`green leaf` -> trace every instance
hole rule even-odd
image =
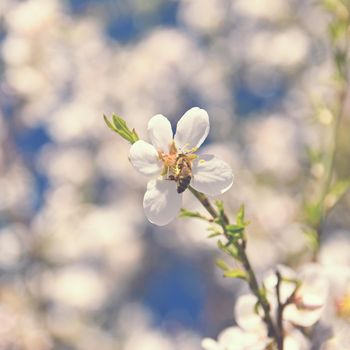
[[[314,164],[321,163],[323,154],[320,150],[314,149],[310,147],[306,146],[305,149],[307,156],[311,164]],[[318,116],[322,113],[320,112],[319,111]],[[320,119],[323,117],[319,118]]]
[[[224,214],[224,205],[223,201],[219,200],[217,200],[216,199],[215,204],[220,214]]]
[[[319,243],[318,234],[316,230],[310,227],[306,229],[304,229],[304,233],[312,250],[315,251],[318,249],[319,245]]]
[[[324,201],[325,209],[328,211],[334,207],[341,198],[350,188],[350,179],[343,179],[345,180],[340,180],[336,182],[327,194]]]
[[[231,235],[235,235],[243,232],[245,228],[245,226],[239,225],[229,224],[231,225],[226,225],[225,227],[227,232]]]
[[[260,303],[261,302],[257,301],[254,306],[254,310],[255,314],[260,315],[259,309],[262,307],[260,307]]]
[[[121,132],[125,132],[123,133],[132,135],[132,132],[128,127],[126,123],[122,118],[117,116],[113,114],[112,117],[113,123],[116,129],[120,131]]]
[[[211,220],[197,212],[193,212],[183,208],[181,208],[180,211],[179,217],[184,218],[198,218],[206,221],[210,221]]]
[[[221,226],[228,224],[229,220],[225,213],[224,205],[222,201],[221,200],[217,200],[216,202],[215,200],[215,204],[217,208],[218,212],[218,217],[213,221],[216,223]]]
[[[232,269],[228,271],[225,271],[224,273],[224,277],[231,278],[239,278],[245,280],[247,280],[248,277],[245,271],[238,269]]]
[[[322,212],[321,207],[319,203],[306,203],[304,212],[306,217],[306,221],[312,226],[316,226],[319,224],[322,214]]]
[[[215,232],[210,234],[206,237],[208,238],[212,238],[222,235],[222,233],[220,232]]]
[[[112,117],[115,128],[129,137],[132,143],[133,143],[139,140],[139,137],[134,128],[131,131],[129,128],[126,123],[122,118],[115,115],[112,116]]]
[[[112,115],[112,124],[104,114],[104,120],[108,127],[115,132],[132,144],[139,140],[138,134],[136,133],[135,129],[130,130],[125,121],[121,117],[114,115]]]
[[[282,276],[282,281],[286,283],[295,284],[293,285],[297,286],[301,285],[301,281],[299,279],[293,278],[289,278]]]
[[[340,0],[322,0],[323,5],[326,9],[337,17],[345,20],[348,16],[349,14],[345,4]]]
[[[217,244],[219,249],[226,253],[228,255],[240,261],[239,257],[239,253],[237,249],[234,245],[232,245],[230,241],[226,244],[223,244],[221,240],[218,240]]]
[[[104,120],[106,124],[111,130],[116,131],[116,130],[112,124],[110,122],[106,116],[107,115],[103,115]]]
[[[244,205],[243,203],[240,207],[239,211],[236,216],[236,221],[237,225],[242,226],[246,226],[245,219],[245,210]]]
[[[330,23],[329,28],[330,35],[333,42],[336,42],[344,38],[345,38],[346,35],[348,30],[349,25],[347,19],[346,21],[342,20],[340,20]]]
[[[132,131],[132,135],[134,142],[138,141],[139,139],[139,137],[135,129],[133,127]]]
[[[344,79],[346,71],[347,65],[347,55],[345,51],[338,49],[335,52],[334,57],[338,73],[338,77],[340,81]]]
[[[222,233],[217,227],[211,226],[210,226],[207,230],[211,232],[212,233],[208,235],[208,238],[211,238],[216,237],[222,235]]]
[[[216,266],[222,270],[225,271],[230,271],[231,269],[226,263],[226,262],[220,259],[217,259],[215,262]]]
[[[220,259],[217,259],[215,262],[216,266],[219,268],[224,271],[224,272],[223,276],[229,278],[238,278],[242,279],[247,280],[247,276],[246,272],[240,269],[233,269],[226,264],[226,262]]]
[[[264,283],[261,284],[263,285],[259,288],[259,292],[260,296],[264,303],[268,304],[269,306],[269,302],[267,298],[267,289]],[[256,313],[259,314],[259,305],[261,305],[262,304],[258,301],[257,305],[256,306]]]
[[[221,225],[222,221],[221,217],[216,217],[218,218],[213,219],[213,222],[216,224]]]
[[[219,249],[225,251],[226,250],[226,246],[223,244],[221,240],[218,240],[217,243]]]

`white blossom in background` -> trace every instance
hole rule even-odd
[[[104,300],[125,304],[125,293],[134,286],[132,282],[140,268],[149,267],[142,235],[144,222],[135,211],[136,194],[128,189],[143,178],[130,173],[126,157],[117,160],[109,154],[116,144],[121,155],[126,145],[107,133],[100,117],[102,112],[110,113],[117,104],[119,112],[132,118],[132,125],[141,130],[147,124],[146,115],[153,115],[164,107],[164,113],[175,114],[187,101],[187,91],[206,103],[216,130],[213,140],[229,140],[236,101],[232,97],[232,79],[241,68],[241,63],[249,61],[251,67],[243,77],[249,87],[256,95],[265,97],[276,89],[279,69],[295,73],[295,92],[286,96],[283,115],[304,118],[305,112],[301,106],[308,103],[308,93],[320,95],[334,88],[327,83],[333,68],[309,33],[322,33],[328,24],[327,19],[306,11],[312,5],[298,1],[295,27],[293,1],[270,0],[268,8],[258,0],[180,1],[177,16],[181,27],[156,26],[143,33],[140,39],[125,45],[111,42],[105,35],[105,16],[110,7],[99,4],[87,5],[87,11],[76,16],[70,13],[67,2],[56,0],[0,0],[0,16],[4,29],[0,44],[0,59],[3,63],[4,77],[0,92],[20,102],[15,108],[13,120],[0,117],[0,183],[1,187],[0,211],[6,218],[0,232],[0,266],[10,272],[2,282],[0,316],[2,322],[0,348],[19,348],[26,350],[47,350],[60,345],[81,350],[100,348],[108,350],[140,347],[153,350],[198,349],[199,340],[193,335],[184,337],[183,343],[176,337],[154,327],[142,327],[134,322],[124,340],[115,339],[113,324],[101,329],[95,318],[105,315]],[[250,192],[249,217],[258,219],[256,234],[250,241],[249,253],[260,270],[282,259],[276,248],[277,234],[294,220],[295,194],[282,193],[280,188],[264,195],[254,174],[256,170],[283,180],[294,178],[300,173],[296,146],[300,143],[299,126],[292,122],[268,123],[265,131],[259,128],[263,123],[251,123],[245,117],[241,124],[249,124],[252,145],[250,149],[253,172],[244,164],[240,167],[228,157],[214,150],[202,152],[219,156],[240,171],[240,183],[231,198],[233,205],[247,198],[239,198],[240,193]],[[326,270],[333,276],[331,296],[322,319],[335,329],[325,349],[346,349],[349,342],[349,280],[344,278],[350,266],[336,261],[341,249],[349,258],[348,247],[338,244],[333,255],[326,247],[325,254],[334,264]],[[29,159],[15,147],[15,135],[32,127],[44,128],[53,142]],[[193,237],[190,244],[181,230],[183,244],[172,248],[178,251],[185,246],[199,256],[199,249],[213,243],[197,233],[206,229],[188,219],[188,230]],[[49,184],[38,212],[32,213],[33,201],[37,200],[34,174],[30,162],[46,177]],[[89,190],[102,174],[109,180],[108,199],[101,204],[91,203]],[[53,304],[47,314],[40,316],[22,286],[28,284],[36,299],[44,295]],[[233,333],[248,344],[258,337],[243,327],[241,319],[238,328],[222,337],[225,344]],[[290,230],[286,235],[290,241],[279,241],[284,248],[283,257],[292,250],[290,242],[300,240]],[[232,155],[234,147],[242,162],[241,148],[233,141],[222,146]],[[48,282],[44,289],[37,292],[36,279]],[[265,44],[273,49],[274,55],[266,55]],[[200,36],[209,36],[208,45],[203,45]],[[266,238],[267,228],[272,234],[271,245]],[[29,272],[21,276],[23,263]],[[103,269],[91,268],[94,261]],[[33,247],[34,257],[26,254]],[[131,319],[127,312],[121,320]],[[142,12],[148,6],[139,5]],[[77,163],[80,171],[73,171]],[[136,10],[132,17],[139,18]],[[124,88],[115,89],[116,83]],[[119,285],[113,289],[115,279]]]
[[[268,337],[266,325],[255,311],[257,300],[255,296],[251,294],[246,294],[238,298],[235,307],[235,318],[238,325],[237,327],[231,327],[227,328],[219,334],[217,342],[216,340],[209,338],[203,339],[202,344],[203,349],[208,350],[265,350],[272,343],[272,339]],[[307,350],[308,342],[297,329],[289,328],[286,332],[284,339],[284,350]]]
[[[302,267],[299,273],[298,273],[286,266],[280,265],[277,268],[282,277],[282,281],[280,287],[281,302],[284,303],[292,296],[291,302],[286,307],[283,314],[283,319],[294,325],[302,327],[308,327],[313,326],[316,322],[320,320],[325,305],[327,300],[329,287],[327,278],[323,272],[321,266],[317,264],[307,264]],[[277,306],[276,293],[277,279],[276,272],[272,270],[266,274],[264,281],[264,286],[266,287],[268,294],[267,296],[273,306]],[[299,281],[301,284],[295,293],[296,283],[293,281]]]
[[[331,287],[329,291],[327,300],[321,321],[330,331],[325,340],[323,334],[320,335],[324,341],[321,349],[326,350],[345,349],[350,343],[350,261],[349,250],[350,248],[349,231],[335,231],[329,233],[330,239],[326,240],[320,250],[319,259],[321,265],[329,281]]]
[[[309,342],[297,328],[300,327],[309,327],[315,325],[320,319],[325,306],[328,294],[328,281],[325,276],[320,265],[314,264],[304,265],[301,271],[297,273],[288,267],[280,265],[277,268],[282,277],[280,285],[280,301],[283,305],[289,298],[289,303],[285,308],[283,314],[283,324],[285,333],[284,340],[284,350],[305,350],[309,349]],[[203,349],[208,350],[256,350],[265,349],[273,341],[268,336],[268,332],[267,327],[261,317],[260,310],[256,313],[257,298],[252,294],[246,294],[239,297],[236,303],[234,312],[235,316],[235,320],[238,326],[234,327],[229,327],[219,334],[217,341],[210,338],[203,339],[202,344]],[[277,309],[278,303],[276,295],[277,280],[276,270],[267,271],[263,283],[266,288],[267,298],[271,306],[271,314],[274,318],[277,313]],[[294,281],[300,281],[300,286],[296,289],[297,285]]]
[[[177,216],[182,204],[182,197],[174,177],[176,176],[179,156],[185,159],[187,165],[190,169],[191,174],[190,185],[199,192],[214,196],[224,193],[231,187],[233,180],[233,174],[229,165],[212,155],[196,155],[197,151],[206,138],[209,132],[209,118],[206,111],[195,106],[186,112],[177,124],[176,132],[174,137],[169,120],[162,115],[156,115],[148,122],[148,131],[152,145],[142,140],[136,142],[131,146],[129,157],[132,164],[140,173],[150,176],[157,176],[157,178],[149,181],[143,202],[145,213],[150,222],[161,226],[167,224]]]
[[[268,7],[262,2],[258,0],[237,0],[232,2],[233,4],[232,9],[240,15],[240,16],[251,17],[255,19],[267,19],[271,21],[277,21],[282,19],[288,15],[289,9],[289,5],[288,1],[278,0],[271,0]]]
[[[229,327],[220,333],[216,342],[214,339],[208,338],[203,339],[202,344],[202,348],[206,350],[264,350],[268,343],[266,337],[260,337],[254,333],[246,332],[238,327]]]

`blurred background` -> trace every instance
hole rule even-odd
[[[209,239],[206,224],[195,220],[180,219],[165,227],[155,227],[143,215],[142,200],[147,180],[137,173],[128,162],[129,145],[105,126],[102,115],[119,114],[146,140],[148,120],[157,113],[165,114],[174,125],[185,111],[195,105],[206,109],[210,115],[211,131],[202,152],[213,152],[231,165],[235,174],[235,183],[224,199],[229,213],[235,213],[244,201],[249,219],[249,253],[258,274],[279,262],[293,264],[308,260],[308,241],[303,231],[302,210],[311,174],[322,177],[322,166],[310,165],[306,150],[311,147],[321,150],[328,134],[329,116],[322,107],[333,99],[332,79],[334,68],[327,36],[328,15],[317,1],[289,0],[226,0],[0,0],[0,349],[115,350],[198,350],[202,336],[216,336],[221,329],[234,323],[233,314],[234,299],[246,289],[240,281],[223,279],[213,262],[218,255],[215,239]],[[348,237],[350,199],[345,196],[327,221],[327,237]],[[349,172],[349,152],[340,150],[337,161],[343,175]],[[189,193],[183,205],[189,209],[200,209]]]

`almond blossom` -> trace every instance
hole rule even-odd
[[[144,211],[149,221],[159,226],[166,225],[176,217],[182,205],[182,192],[190,185],[196,190],[211,196],[221,195],[231,187],[233,180],[233,174],[229,165],[212,155],[197,155],[197,151],[207,137],[209,130],[209,118],[206,111],[195,106],[187,111],[178,122],[175,135],[174,136],[170,122],[165,116],[159,114],[152,117],[148,124],[148,133],[152,144],[140,140],[134,143],[130,149],[129,158],[133,166],[142,174],[156,177],[148,182],[143,202]],[[185,179],[181,178],[179,162],[180,158],[186,166]],[[178,181],[182,181],[181,186]]]
[[[219,334],[217,341],[210,338],[203,339],[202,344],[202,348],[205,350],[262,350],[269,349],[273,341],[268,335],[267,328],[261,317],[256,312],[257,298],[251,294],[246,294],[239,297],[235,306],[235,318],[238,326],[234,327],[228,327]],[[304,336],[296,329],[291,328],[287,330],[284,339],[284,350],[304,350],[308,349],[308,343]]]
[[[312,326],[320,319],[326,303],[328,295],[329,283],[320,265],[311,263],[303,266],[298,273],[286,266],[278,265],[277,268],[282,277],[282,282],[280,286],[280,299],[281,303],[285,303],[287,299],[290,299],[288,304],[285,308],[283,314],[283,319],[294,325],[302,327],[308,327]],[[264,280],[264,285],[267,290],[267,296],[273,308],[277,306],[276,294],[277,278],[275,272],[271,270],[266,276]],[[296,287],[295,280],[300,281],[300,287],[295,291]]]
[[[288,267],[281,265],[276,267],[282,278],[279,288],[279,302],[286,305],[283,311],[283,329],[284,333],[283,350],[304,350],[309,349],[309,342],[298,329],[298,327],[309,327],[314,325],[321,317],[326,301],[328,294],[328,282],[323,273],[320,265],[316,264],[306,264],[298,274]],[[262,350],[269,349],[273,341],[268,335],[268,330],[260,312],[260,308],[256,308],[258,301],[254,294],[244,294],[239,297],[236,303],[234,311],[237,326],[228,328],[220,333],[217,340],[209,338],[203,339],[202,344],[203,349],[208,350]],[[276,292],[278,280],[275,270],[269,270],[266,275],[263,282],[271,309],[271,315],[275,319],[277,315],[278,303]],[[295,284],[297,280],[301,283],[299,285]]]

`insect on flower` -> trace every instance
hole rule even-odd
[[[233,175],[230,166],[226,163],[212,155],[201,155],[197,154],[199,147],[204,141],[209,131],[209,118],[206,111],[195,106],[185,113],[177,124],[176,132],[174,136],[169,120],[162,115],[156,115],[148,122],[148,131],[152,144],[140,140],[134,143],[130,149],[129,158],[133,166],[144,175],[156,176],[156,178],[148,182],[147,189],[142,203],[148,220],[157,225],[166,225],[177,216],[182,204],[182,193],[190,186],[200,192],[213,196],[221,194],[228,190],[231,186],[233,181]]]
[[[169,180],[173,180],[176,181],[177,185],[177,191],[179,194],[184,192],[189,186],[193,175],[192,173],[191,158],[185,154],[179,154],[176,159],[175,162],[174,168],[173,170],[174,174],[170,174],[168,177]]]
[[[190,184],[190,183],[192,176],[191,162],[187,159],[186,155],[184,155],[180,154],[177,158],[175,166],[175,174],[174,178],[177,183],[177,191],[178,193],[182,193],[187,189]]]

